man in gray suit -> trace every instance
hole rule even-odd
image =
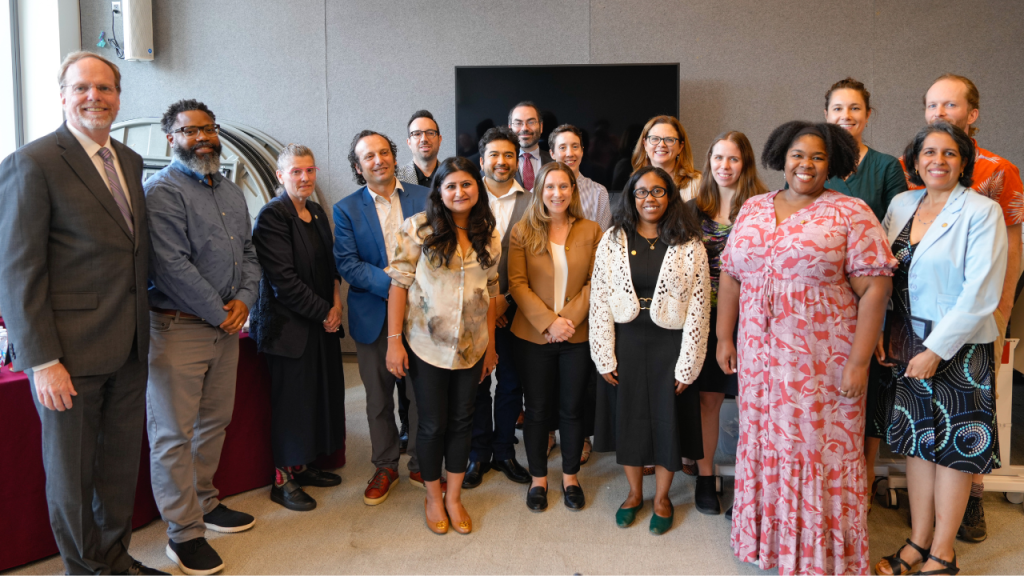
[[[0,304],[9,333],[9,348],[15,370],[28,370],[41,423],[47,499],[53,532],[68,574],[159,573],[136,562],[128,553],[143,431],[149,343],[147,284],[149,241],[146,207],[142,191],[142,157],[108,135],[119,109],[120,73],[114,64],[95,54],[76,51],[65,58],[58,77],[66,122],[54,132],[24,146],[6,158],[0,168]]]

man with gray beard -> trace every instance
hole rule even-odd
[[[229,533],[247,530],[256,522],[251,515],[234,511],[221,504],[213,480],[233,410],[240,331],[255,300],[260,270],[251,237],[251,221],[243,191],[220,173],[219,129],[213,112],[197,100],[183,100],[170,105],[160,123],[171,146],[174,160],[144,184],[151,231],[150,282],[150,346],[147,408],[153,493],[163,519],[169,524],[167,554],[186,574],[211,574],[224,568],[223,561],[205,539],[206,529]]]

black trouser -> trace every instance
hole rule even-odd
[[[406,345],[409,358],[409,370],[418,410],[417,442],[416,447],[422,479],[427,482],[439,480],[441,476],[442,460],[448,473],[464,473],[468,467],[476,393],[483,367],[484,357],[469,369],[454,370],[434,367],[421,359]]]
[[[530,474],[535,477],[547,477],[547,445],[552,413],[557,412],[561,444],[563,473],[573,475],[579,472],[584,438],[584,400],[591,371],[589,367],[591,362],[589,342],[573,343],[564,342],[539,345],[522,339],[516,339],[515,362],[524,393],[525,413],[523,433]]]

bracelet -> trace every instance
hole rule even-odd
[[[400,333],[396,334],[387,336],[387,339],[398,337],[400,337],[403,335]]]

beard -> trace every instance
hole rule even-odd
[[[189,148],[184,147],[176,144],[172,146],[172,151],[174,158],[180,161],[184,164],[191,170],[202,175],[210,175],[219,171],[220,167],[220,159],[222,148],[220,144],[214,144],[207,142],[201,142]],[[207,147],[212,148],[213,152],[200,156],[195,152],[196,148]]]

